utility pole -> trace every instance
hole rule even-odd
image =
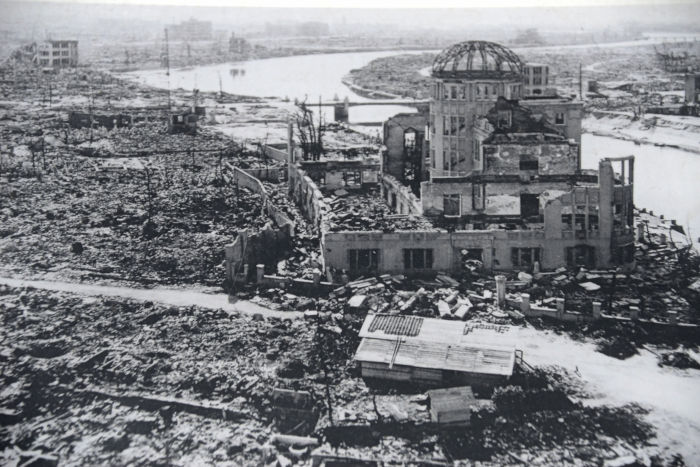
[[[167,88],[167,101],[168,113],[170,112],[171,108],[170,82],[170,77],[169,54],[169,49],[168,30],[169,29],[165,28],[165,58],[166,66]]]
[[[583,89],[582,80],[582,65],[583,64],[579,63],[579,95],[581,100],[583,101],[583,94],[582,87]]]
[[[90,76],[89,85],[89,118],[90,128],[89,135],[90,147],[92,147],[93,137],[93,108],[94,100],[93,95],[92,80],[92,76]]]

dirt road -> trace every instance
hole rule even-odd
[[[113,286],[38,280],[29,280],[0,277],[0,284],[16,287],[31,287],[42,289],[67,292],[91,296],[109,296],[134,299],[142,301],[152,301],[174,306],[197,306],[214,309],[222,309],[227,311],[253,315],[259,313],[264,316],[280,318],[300,318],[304,313],[289,311],[279,311],[269,309],[248,301],[240,300],[229,304],[228,295],[221,293],[209,293],[195,290],[162,288],[143,289],[120,286]]]

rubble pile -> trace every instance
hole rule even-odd
[[[131,462],[188,463],[230,462],[234,465],[258,464],[272,448],[267,444],[275,424],[271,390],[276,387],[310,391],[319,410],[323,408],[323,396],[326,384],[334,385],[334,403],[352,400],[362,381],[357,379],[348,380],[361,319],[326,312],[296,320],[238,316],[232,312],[194,307],[175,307],[123,299],[84,297],[67,293],[0,286],[0,307],[4,340],[0,347],[2,435],[6,449],[0,454],[3,464],[34,453],[62,463],[91,464],[127,464]]]
[[[259,164],[260,156],[207,127],[200,128],[197,136],[167,133],[166,93],[127,82],[88,67],[51,74],[17,63],[1,69],[0,91],[6,100],[0,106],[0,207],[0,250],[5,271],[62,278],[126,280],[148,283],[196,283],[219,286],[223,279],[223,247],[234,239],[239,228],[258,230],[271,220],[262,212],[261,196],[225,183],[223,167],[226,162],[251,166]],[[72,128],[68,122],[69,110],[126,113],[135,119],[129,128]],[[191,96],[174,91],[170,97],[175,104],[191,104]]]
[[[2,228],[0,243],[5,268],[20,273],[69,275],[84,278],[103,278],[144,282],[221,284],[222,276],[223,246],[231,242],[239,228],[259,229],[272,220],[263,214],[260,196],[245,189],[223,183],[212,166],[195,172],[181,166],[186,164],[186,156],[141,160],[143,170],[103,170],[91,159],[74,156],[69,162],[39,178],[5,178],[0,189],[0,221]]]
[[[429,220],[421,216],[394,214],[391,209],[384,201],[377,189],[370,189],[366,191],[354,191],[350,194],[344,189],[324,193],[326,202],[330,209],[324,217],[329,232],[346,231],[378,231],[389,233],[399,230],[436,230]]]
[[[90,464],[127,464],[132,462],[191,463],[229,461],[238,465],[256,463],[270,434],[268,418],[270,388],[275,384],[276,356],[293,348],[296,356],[303,357],[312,347],[312,332],[304,321],[255,320],[228,314],[220,310],[209,310],[192,307],[171,307],[125,300],[86,298],[72,294],[0,287],[0,305],[3,333],[1,367],[2,413],[10,415],[3,424],[3,465],[33,452],[55,458],[61,463]]]
[[[630,405],[619,407],[590,407],[581,400],[590,396],[579,391],[580,379],[559,368],[543,368],[535,371],[521,371],[515,375],[509,386],[491,391],[481,390],[473,403],[469,425],[456,428],[438,427],[429,423],[429,402],[424,394],[403,394],[378,386],[358,391],[354,400],[334,406],[333,423],[324,413],[318,425],[324,427],[319,438],[322,445],[312,452],[318,456],[336,456],[346,459],[382,460],[399,464],[420,459],[423,463],[449,464],[455,461],[479,461],[497,465],[523,464],[532,465],[558,465],[579,463],[597,465],[614,461],[625,455],[642,462],[649,457],[638,452],[638,448],[645,445],[653,434],[651,426],[643,420],[646,411],[638,406]],[[336,388],[340,393],[345,390],[344,385]]]

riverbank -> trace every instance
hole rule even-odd
[[[606,136],[635,143],[674,148],[700,155],[700,118],[696,117],[674,116],[646,114],[641,117],[635,117],[632,113],[608,111],[591,111],[583,121],[583,131],[589,133],[601,136]]]

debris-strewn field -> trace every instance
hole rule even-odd
[[[540,465],[571,463],[598,465],[605,460],[631,456],[644,462],[655,432],[645,420],[646,409],[633,405],[599,407],[588,403],[584,384],[577,376],[553,367],[524,371],[515,376],[508,387],[478,394],[482,406],[473,413],[469,429],[437,431],[426,422],[426,396],[406,394],[405,390],[369,387],[358,378],[351,360],[361,317],[343,311],[342,301],[330,300],[321,313],[298,321],[246,316],[198,307],[169,307],[155,303],[1,286],[0,291],[3,440],[1,457],[6,465],[40,456],[51,464],[172,464],[215,463],[246,465],[273,462],[309,463],[310,448],[290,447],[272,436],[279,428],[272,388],[310,391],[313,411],[320,419],[316,427],[301,432],[318,440],[318,453],[368,458],[376,456],[401,462],[417,458],[442,462],[462,459],[500,465],[516,462]],[[328,417],[329,400],[333,413],[332,422]]]
[[[4,122],[0,129],[0,252],[5,272],[91,279],[127,280],[146,283],[196,283],[219,286],[223,280],[223,247],[235,239],[238,229],[258,230],[271,220],[263,213],[261,196],[231,183],[224,173],[227,162],[243,167],[271,165],[270,161],[215,132],[200,127],[196,136],[169,133],[162,105],[166,94],[113,79],[110,75],[89,70],[72,71],[46,78],[22,67],[4,69],[3,94],[18,103],[1,106],[0,117]],[[123,128],[73,128],[68,122],[68,111],[85,111],[93,108],[96,114],[127,114],[135,120],[131,126]],[[111,104],[128,95],[127,107],[115,107]],[[17,71],[28,71],[25,79],[18,78]]]
[[[214,167],[191,166],[191,159],[171,156],[146,159],[128,159],[123,161],[92,159],[81,156],[74,156],[54,164],[45,172],[41,168],[36,176],[26,172],[9,173],[3,177],[0,199],[0,245],[4,266],[17,272],[38,273],[49,271],[85,274],[89,276],[151,282],[183,282],[216,285],[221,283],[223,247],[234,239],[237,228],[259,229],[270,220],[262,212],[262,203],[259,195],[226,182]],[[122,162],[134,168],[110,167],[107,163]]]

